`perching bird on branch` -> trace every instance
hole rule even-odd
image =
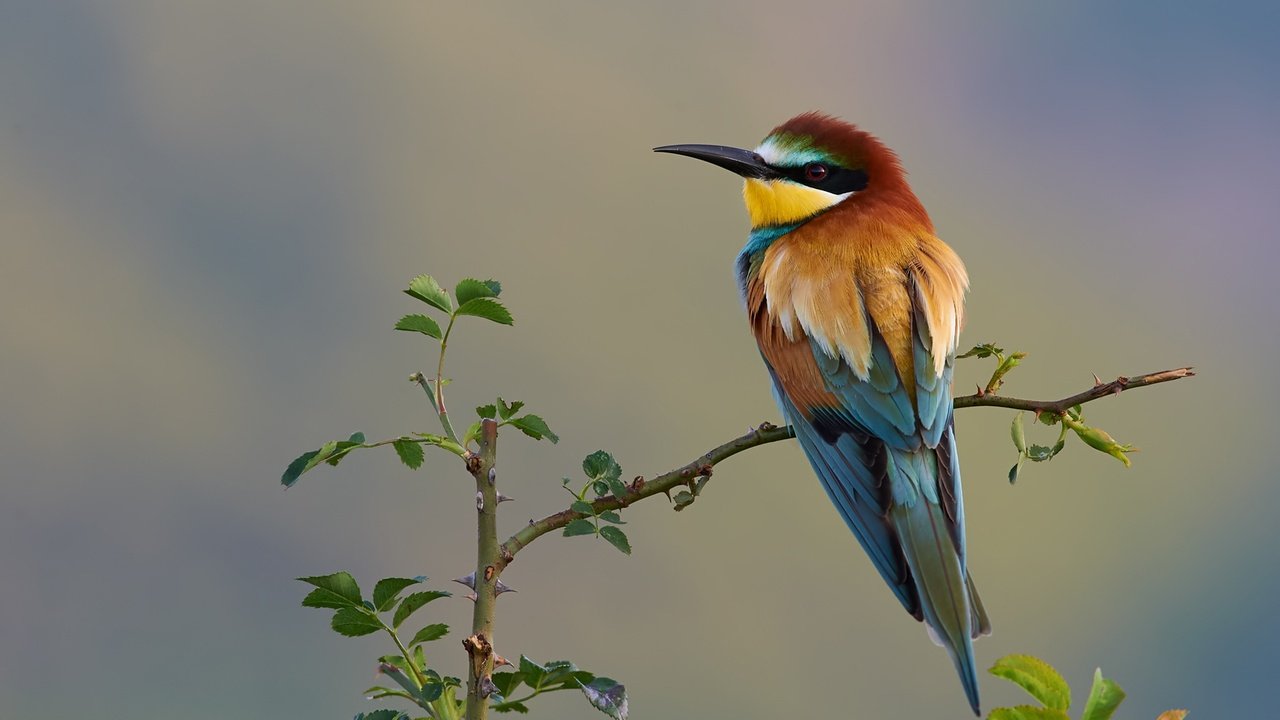
[[[969,279],[959,256],[938,238],[925,209],[909,187],[897,156],[872,135],[831,116],[808,112],[775,128],[754,151],[716,145],[671,145],[654,149],[704,160],[742,176],[751,232],[737,259],[737,272],[752,331],[773,381],[775,398],[833,503],[898,599],[951,655],[974,713],[980,713],[972,640],[990,632],[989,622],[967,571],[961,480],[952,417],[952,372]]]

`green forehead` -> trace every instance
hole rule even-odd
[[[814,162],[824,162],[848,166],[848,160],[835,152],[817,145],[812,136],[789,133],[777,133],[767,137],[756,150],[769,164],[781,166],[796,166]]]

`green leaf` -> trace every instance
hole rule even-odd
[[[453,309],[452,303],[448,294],[435,279],[428,275],[419,275],[412,280],[405,292],[413,297],[447,313],[451,313]]]
[[[497,397],[498,412],[502,420],[508,420],[526,404],[521,401],[514,401],[508,405],[501,397]]]
[[[674,506],[675,511],[679,511],[692,504],[696,499],[694,495],[687,490],[679,490],[673,498]]]
[[[1070,720],[1069,716],[1063,711],[1049,708],[1027,705],[997,708],[990,712],[987,720]]]
[[[585,519],[576,519],[569,522],[565,527],[563,532],[563,536],[567,537],[596,534],[596,529],[592,522]]]
[[[589,682],[595,676],[579,670],[575,664],[570,661],[559,660],[546,662],[543,666],[546,672],[543,681],[545,687],[558,683],[568,683],[568,687],[578,687],[573,682],[575,675],[583,677],[585,682]]]
[[[506,423],[519,429],[525,434],[539,440],[545,437],[554,444],[558,442],[559,438],[557,434],[552,431],[544,420],[538,415],[528,414],[521,417],[510,420]]]
[[[584,473],[594,481],[606,483],[609,490],[617,497],[624,497],[628,491],[620,479],[621,475],[621,467],[609,452],[599,450],[584,458],[583,465]]]
[[[1060,418],[1059,414],[1046,411],[1036,412],[1036,420],[1042,424],[1049,426],[1055,425],[1059,422]]]
[[[474,298],[465,303],[460,305],[457,311],[456,315],[469,315],[484,318],[500,324],[513,325],[513,318],[509,311],[498,301],[492,298]]]
[[[628,713],[628,699],[624,685],[606,677],[597,677],[588,683],[578,683],[584,694],[593,706],[616,720],[626,720]]]
[[[438,675],[432,670],[427,670],[428,680],[419,691],[419,695],[425,702],[430,703],[440,698],[446,685],[438,679]]]
[[[570,509],[575,512],[581,513],[585,515],[594,516],[595,514],[594,509],[590,503],[580,500],[579,500],[572,503]]]
[[[408,693],[400,690],[395,690],[380,686],[373,686],[360,693],[368,699],[381,699],[387,697],[399,697],[414,701],[414,697]]]
[[[1023,413],[1019,412],[1014,417],[1011,427],[1011,436],[1016,449],[1021,453],[1026,452],[1026,444],[1025,433],[1023,423]]]
[[[348,607],[337,610],[331,622],[332,629],[342,635],[352,637],[367,635],[381,630],[383,626],[379,620],[362,607]]]
[[[411,469],[417,470],[423,463],[425,454],[422,445],[416,441],[405,439],[398,439],[393,442],[393,446],[402,463]]]
[[[1027,449],[1025,454],[1028,459],[1034,462],[1041,462],[1046,461],[1052,458],[1054,454],[1053,448],[1046,446],[1037,445],[1033,444]]]
[[[409,720],[409,715],[400,711],[392,709],[381,709],[368,713],[359,713],[354,716],[353,720]]]
[[[975,346],[961,355],[956,356],[956,359],[961,359],[969,357],[986,358],[998,354],[1003,353],[1003,348],[1000,348],[991,343],[988,343]]]
[[[382,612],[388,611],[393,607],[404,589],[414,584],[424,581],[427,578],[419,576],[415,578],[385,578],[377,582],[373,591],[372,601],[377,611]]]
[[[599,531],[600,536],[626,555],[630,555],[632,551],[627,536],[620,528],[611,525],[602,527]]]
[[[395,613],[393,619],[393,628],[398,629],[405,620],[424,605],[439,598],[452,596],[448,591],[425,591],[411,594],[403,599]]]
[[[504,671],[493,673],[491,678],[501,695],[506,696],[511,695],[521,682],[523,675],[517,672]]]
[[[1008,474],[1008,478],[1010,485],[1015,484],[1018,478],[1023,460],[1023,456],[1020,456],[1018,462],[1012,466]]]
[[[315,460],[321,451],[316,450],[305,453],[301,455],[291,462],[281,477],[281,484],[287,488],[292,486],[302,474],[318,465],[324,459]]]
[[[529,709],[524,703],[515,701],[507,702],[494,704],[491,709],[496,712],[516,712],[524,714],[528,713]]]
[[[536,690],[540,688],[542,682],[546,671],[544,667],[536,663],[526,656],[522,654],[519,660],[519,670],[523,678],[523,682],[530,687]]]
[[[1131,462],[1125,453],[1134,451],[1134,447],[1130,445],[1123,445],[1114,440],[1106,431],[1099,428],[1086,426],[1077,422],[1071,427],[1084,442],[1095,449],[1112,456],[1119,460],[1127,467],[1131,467]]]
[[[1126,696],[1120,686],[1113,681],[1103,677],[1099,667],[1095,672],[1091,690],[1081,720],[1110,720],[1116,709]]]
[[[341,459],[345,457],[352,449],[362,446],[365,442],[365,435],[361,432],[356,432],[351,435],[347,441],[336,441],[334,451],[324,461],[330,465],[336,467]]]
[[[460,281],[455,288],[455,295],[459,305],[464,305],[469,301],[476,298],[495,297],[500,293],[501,288],[500,284],[493,280],[483,281],[471,278],[467,278]]]
[[[402,331],[414,332],[418,332],[433,338],[438,339],[442,339],[442,331],[438,323],[433,319],[425,315],[419,314],[409,314],[401,318],[396,324],[394,329]]]
[[[328,575],[296,578],[319,589],[311,592],[303,602],[304,606],[310,607],[331,608],[358,607],[362,601],[361,592],[355,580],[349,573],[343,571]],[[322,598],[325,604],[319,604]]]
[[[476,407],[476,412],[479,417],[483,419],[495,419],[497,415],[497,408],[495,404],[489,404]]]
[[[410,647],[423,643],[439,639],[447,635],[449,628],[448,624],[437,623],[428,625],[423,628],[416,633],[408,645]]]
[[[989,671],[993,675],[1007,679],[1017,684],[1048,708],[1066,711],[1070,704],[1070,694],[1069,687],[1063,678],[1051,665],[1033,656],[1015,654],[1000,658]]]
[[[609,511],[605,511],[599,514],[599,518],[613,524],[627,524],[621,518],[618,512],[610,510]]]

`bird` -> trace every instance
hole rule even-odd
[[[898,156],[875,136],[842,119],[810,111],[776,126],[754,150],[718,145],[684,144],[655,147],[656,152],[687,156],[717,165],[744,178],[743,195],[752,227],[735,263],[740,293],[761,356],[771,378],[775,400],[829,498],[898,600],[950,655],[974,714],[981,714],[972,640],[990,633],[990,623],[967,569],[964,511],[952,406],[952,374],[969,282],[963,261],[937,235],[927,212],[910,187]]]

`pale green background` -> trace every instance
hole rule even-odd
[[[564,438],[558,446],[503,436],[504,533],[565,504],[558,482],[591,450],[611,448],[630,475],[668,469],[776,414],[737,300],[730,262],[747,230],[736,179],[713,167],[648,151],[675,141],[751,145],[790,114],[820,108],[863,124],[900,152],[943,237],[967,260],[973,284],[965,343],[994,340],[1032,353],[1007,389],[1027,397],[1059,396],[1112,376],[1194,363],[1201,377],[1091,405],[1088,416],[1141,449],[1131,470],[1078,446],[1009,487],[1009,412],[970,409],[959,416],[972,564],[996,630],[976,647],[983,668],[1007,652],[1033,652],[1060,666],[1081,695],[1096,664],[1130,691],[1123,718],[1147,718],[1176,705],[1203,719],[1270,716],[1280,640],[1275,421],[1280,100],[1274,4],[1185,7],[1177,3],[660,3],[224,2],[1,0],[0,13],[0,571],[0,718],[344,718],[371,706],[360,698],[385,641],[336,637],[292,577],[349,568],[364,582],[386,575],[461,576],[472,562],[472,488],[448,455],[411,474],[389,452],[360,455],[281,493],[278,474],[297,453],[358,429],[374,437],[433,427],[421,394],[404,379],[429,363],[429,345],[390,326],[417,305],[397,291],[417,272],[499,277],[518,325],[467,324],[458,331],[451,398],[459,413],[498,394],[526,399]],[[950,663],[884,588],[792,445],[773,445],[724,464],[698,504],[678,516],[657,500],[630,512],[633,558],[591,540],[548,538],[523,553],[505,578],[521,592],[500,601],[499,652],[566,659],[628,683],[634,718],[966,718],[967,708]],[[543,718],[598,717],[568,693],[534,709]],[[423,613],[463,628],[471,606],[458,597]],[[1022,701],[1007,682],[983,679],[986,707]],[[454,636],[432,647],[445,670],[463,671]],[[956,377],[968,389],[988,367],[967,360]]]

